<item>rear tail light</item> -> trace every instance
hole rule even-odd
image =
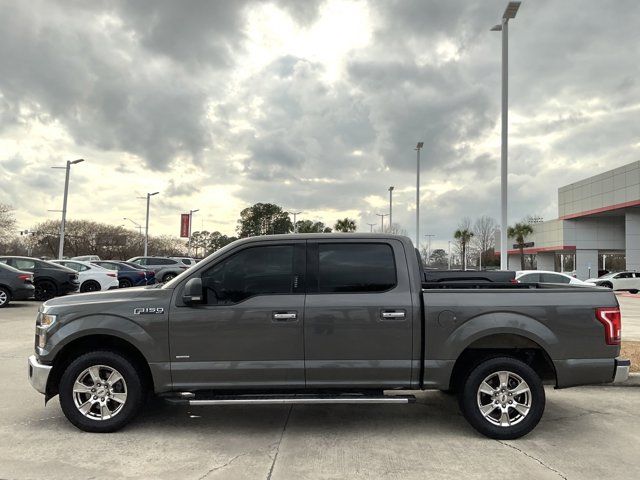
[[[510,279],[510,283],[515,284],[521,283],[520,282],[520,281],[514,278],[512,279]]]
[[[144,277],[145,276],[145,272],[139,271],[140,272],[136,272],[138,276]]]
[[[33,281],[33,276],[29,274],[20,274],[19,276],[18,274],[18,279],[28,283],[32,283]]]
[[[605,308],[596,308],[596,317],[603,325],[605,329],[605,340],[607,345],[621,345],[621,313],[619,307],[607,307]]]
[[[117,277],[117,274],[115,273],[107,273],[107,276],[113,277]]]

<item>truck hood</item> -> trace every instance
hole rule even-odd
[[[57,309],[63,309],[66,307],[80,307],[84,305],[89,306],[102,304],[106,305],[140,301],[147,299],[151,301],[162,298],[170,298],[172,294],[172,289],[162,289],[155,287],[133,287],[123,289],[111,290],[100,292],[73,294],[55,298],[47,301],[40,307],[44,310]]]

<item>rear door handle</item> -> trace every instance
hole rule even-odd
[[[383,320],[401,320],[405,319],[407,313],[403,310],[384,310],[381,312],[381,316]]]
[[[272,321],[277,323],[286,322],[293,322],[297,321],[297,312],[293,311],[277,311],[272,313]]]

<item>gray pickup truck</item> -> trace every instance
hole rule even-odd
[[[364,234],[267,235],[233,242],[164,285],[56,298],[43,304],[36,320],[35,354],[28,359],[29,377],[34,388],[45,395],[46,401],[58,394],[64,415],[80,430],[109,433],[123,427],[140,411],[150,391],[172,402],[196,405],[323,403],[411,403],[415,397],[401,390],[437,389],[458,395],[461,411],[473,427],[490,438],[513,439],[530,432],[541,418],[546,403],[543,382],[561,388],[626,380],[630,362],[619,359],[621,318],[615,295],[606,288],[562,285],[483,282],[473,278],[428,280],[412,242],[403,236]]]

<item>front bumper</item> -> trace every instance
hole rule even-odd
[[[630,367],[631,363],[629,359],[623,359],[615,358],[615,373],[613,383],[621,383],[627,381],[629,374]]]
[[[52,368],[51,366],[44,365],[39,362],[35,355],[31,355],[28,360],[28,370],[29,380],[34,389],[43,394],[46,394],[46,388],[49,375]]]

